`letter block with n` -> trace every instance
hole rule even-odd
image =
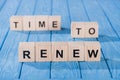
[[[100,61],[100,56],[101,52],[100,47],[100,43],[98,42],[86,42],[84,43],[85,45],[85,61]]]
[[[22,42],[21,44],[20,42],[19,49],[19,62],[34,62],[35,60],[35,46],[34,42]]]
[[[68,44],[65,42],[56,43],[58,42],[52,42],[52,61],[68,61],[68,51],[69,53],[68,48]]]

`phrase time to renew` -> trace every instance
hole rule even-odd
[[[100,61],[100,52],[101,54],[100,47],[100,43],[96,41],[97,42],[21,42],[19,45],[19,62],[39,62],[54,61]]]

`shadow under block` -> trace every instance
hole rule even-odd
[[[48,24],[49,20],[48,22],[49,16],[36,16],[35,20],[36,18],[36,30],[48,30],[49,25]]]
[[[49,30],[61,30],[61,17],[59,16],[49,16]]]
[[[19,45],[19,62],[34,62],[35,60],[35,43],[33,42],[21,42]]]
[[[51,53],[52,51],[51,46],[52,46],[50,42],[37,42],[35,43],[36,47],[35,45],[36,49],[36,60],[37,62],[44,61],[51,61]]]
[[[35,31],[35,25],[36,27],[35,22],[35,17],[33,16],[24,16],[23,19],[23,30],[26,31]]]
[[[21,27],[23,26],[22,21],[23,17],[21,16],[12,16],[10,19],[10,27],[11,25],[10,29],[12,30],[16,30],[19,31],[20,29],[20,32],[23,28]]]
[[[84,61],[84,42],[69,42],[69,61]]]
[[[72,38],[97,38],[98,36],[98,26],[97,22],[72,22],[71,25],[71,34]]]
[[[69,56],[68,47],[68,43],[64,42],[58,42],[60,43],[56,42],[52,42],[52,61],[68,61],[68,54]]]
[[[100,61],[100,56],[101,52],[100,47],[100,43],[95,41],[96,42],[84,42],[85,46],[85,61]]]

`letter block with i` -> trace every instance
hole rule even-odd
[[[19,62],[34,62],[35,60],[35,46],[34,42],[23,42],[19,44],[19,55],[18,53],[19,58]]]
[[[36,27],[35,22],[35,17],[33,16],[24,16],[23,19],[23,30],[26,31],[35,31],[35,25]]]

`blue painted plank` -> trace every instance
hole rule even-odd
[[[109,22],[112,29],[115,33],[116,35],[116,37],[112,37],[113,40],[113,44],[111,46],[108,42],[107,45],[109,45],[108,48],[110,49],[109,52],[110,53],[109,56],[104,55],[106,56],[104,57],[111,57],[109,59],[111,60],[107,62],[110,64],[108,64],[111,69],[113,77],[114,78],[119,78],[120,71],[120,67],[117,65],[120,65],[120,63],[117,61],[120,61],[119,57],[120,55],[120,51],[119,53],[120,46],[119,48],[120,44],[120,37],[119,28],[120,30],[119,26],[120,28],[119,22],[120,16],[119,18],[120,14],[119,8],[116,7],[112,0],[107,1],[109,0],[103,2],[105,3],[101,4],[98,0],[99,7],[100,6],[104,13],[108,21]],[[110,31],[110,36],[112,34]],[[112,46],[115,48],[110,47]],[[112,50],[112,54],[111,52]]]
[[[9,20],[10,16],[16,13],[16,11],[19,6],[19,4],[20,0],[13,0],[13,3],[11,0],[7,0],[6,3],[0,12],[0,51],[3,45],[9,30]],[[6,24],[7,22],[8,24]]]
[[[63,0],[53,0],[52,13],[52,15],[61,15],[62,19],[62,30],[60,31],[53,31],[52,34],[52,41],[55,42],[53,41],[57,42],[61,41],[66,42],[71,41],[73,40],[70,35],[70,20],[69,13],[67,5],[67,1]],[[78,62],[52,62],[51,67],[51,75],[52,79],[78,79],[82,78],[79,76],[81,75],[80,73],[79,66]]]
[[[105,73],[107,77],[110,77],[110,75],[106,64],[105,61],[101,61],[99,62],[79,62],[81,68],[82,78],[85,79],[83,78],[87,79],[91,79],[89,78],[94,79],[96,79],[96,75],[98,79],[99,78],[106,76],[104,74],[102,75],[103,72]],[[69,3],[69,4],[71,7],[70,8],[70,12],[72,17],[71,18],[72,21],[81,21],[79,22],[88,21],[92,21],[94,20],[90,20],[89,16],[85,7],[86,5],[90,5],[88,0],[88,4],[87,2],[85,6],[83,2],[79,0],[75,0],[74,4],[72,1],[73,0],[70,0]],[[88,41],[96,41],[96,39],[75,39],[75,41],[79,41],[83,40]],[[90,11],[92,9],[91,7]],[[80,8],[77,8],[78,7]],[[102,56],[101,57],[102,59]],[[102,69],[103,67],[103,70]],[[104,70],[105,69],[107,70]]]
[[[50,62],[31,62],[33,63],[29,62],[31,63],[24,63],[22,69],[21,75],[21,79],[25,80],[34,79],[32,80],[45,79],[50,79],[50,73],[51,75],[50,70]],[[36,6],[34,12],[35,10],[34,15],[50,15],[51,13],[51,0],[38,0],[40,1],[36,1]],[[31,42],[50,42],[50,38],[51,34],[50,36],[50,31],[39,31],[35,32],[30,32],[29,38],[28,41]],[[30,71],[25,71],[28,70]]]
[[[1,11],[7,1],[5,0],[0,0],[0,11]]]
[[[120,9],[120,5],[119,7],[120,3],[120,0],[112,0],[112,1],[115,5],[116,7]]]
[[[2,59],[0,58],[0,66],[1,66],[1,69],[0,69],[1,71],[0,71],[0,78],[4,80],[4,79],[7,79],[8,80],[9,79],[9,80],[18,79],[19,76],[19,72],[20,72],[20,66],[21,66],[21,63],[18,62],[18,45],[19,45],[19,42],[22,42],[22,41],[27,41],[27,37],[28,37],[28,35],[27,32],[17,32],[17,31],[9,31],[8,36],[6,37],[6,40],[5,40],[4,44],[0,52],[0,57],[2,57]],[[20,8],[18,8],[18,11],[16,12],[19,15],[20,14],[20,15],[32,14],[33,13],[34,7],[33,7],[35,2],[34,0],[29,1],[29,0],[23,0],[20,6]],[[9,4],[9,3],[11,3],[11,2],[8,2],[8,5],[10,5],[11,7],[17,7],[13,5],[13,4],[17,4],[13,2],[16,2],[16,0],[12,2],[13,4]],[[7,7],[6,9],[8,9],[7,11],[11,11],[12,10],[12,8],[9,8]],[[9,25],[5,26],[7,28],[9,29]],[[9,22],[6,23],[9,24]],[[10,14],[12,13],[10,12]],[[11,10],[8,10],[11,9]],[[6,10],[5,11],[6,11]],[[8,14],[8,13],[7,13]],[[8,18],[9,19],[9,18]]]

